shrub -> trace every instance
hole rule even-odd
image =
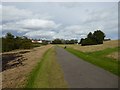
[[[103,44],[103,42],[105,35],[101,30],[96,30],[98,31],[94,31],[93,35],[91,32],[86,36],[88,37],[84,39],[82,38],[79,43],[80,44],[83,46],[88,45],[92,45]]]
[[[14,35],[10,34],[12,33],[7,33],[5,37],[3,38],[2,36],[2,52],[9,51],[16,49],[29,49],[33,47],[31,40],[26,37],[18,37],[17,35],[15,39]]]

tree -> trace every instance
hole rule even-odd
[[[86,36],[88,37],[84,39],[82,38],[80,42],[80,43],[82,46],[86,45],[90,45],[103,44],[103,41],[105,37],[105,34],[100,30],[96,30],[98,31],[94,31],[93,35],[91,32]]]
[[[20,48],[23,40],[22,37],[16,36],[15,41],[15,48],[18,49]]]
[[[74,44],[78,43],[78,40],[77,39],[73,40],[75,39],[68,40],[60,39],[54,39],[52,42],[52,44]]]
[[[82,44],[82,42],[84,39],[82,37],[79,43],[80,44]]]
[[[69,44],[74,44],[75,42],[73,39],[69,41]]]
[[[52,41],[52,44],[62,44],[62,41],[60,39],[56,39]]]
[[[7,33],[5,37],[6,38],[2,38],[2,46],[3,50],[1,51],[9,51],[14,50],[15,43],[14,42],[14,35],[10,34],[12,33]]]
[[[65,40],[65,44],[69,44],[69,40]]]
[[[77,44],[78,42],[77,38],[76,40],[75,38],[74,43]]]
[[[89,38],[86,38],[82,40],[82,45],[81,43],[82,46],[89,45],[96,45],[97,43],[93,41],[93,40]]]
[[[88,38],[92,39],[93,38],[93,34],[91,32],[87,35],[87,39]]]
[[[10,34],[12,33],[7,33],[5,37],[2,37],[2,50],[3,52],[8,51],[10,51],[16,49],[29,49],[33,47],[32,42],[31,40],[26,37],[18,37],[17,35],[15,39],[14,35]]]
[[[105,37],[105,34],[100,30],[98,30],[93,33],[93,34],[95,41],[96,39],[97,44],[103,44],[103,41]]]
[[[24,36],[23,35],[20,48],[25,49],[29,49],[33,47],[32,42],[31,40]]]

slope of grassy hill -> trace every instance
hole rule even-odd
[[[95,45],[84,46],[78,45],[74,44],[76,45],[71,44],[73,45],[68,44],[70,45],[67,45],[67,47],[71,47],[71,48],[79,50],[83,52],[90,52],[103,50],[107,48],[112,48],[120,46],[118,43],[118,40],[112,40],[110,41],[105,41],[103,44]],[[61,46],[63,46],[62,44]]]

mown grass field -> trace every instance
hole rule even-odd
[[[65,80],[64,81],[64,76],[62,71],[58,63],[57,62],[56,57],[56,53],[54,47],[50,49],[44,54],[42,59],[41,62],[38,63],[38,64],[33,70],[30,75],[28,79],[28,82],[26,86],[28,88],[67,88],[67,84]]]
[[[67,46],[66,50],[70,52],[80,58],[81,58],[86,61],[91,63],[104,69],[110,72],[119,76],[120,76],[120,69],[118,69],[118,63],[120,63],[120,61],[118,59],[117,54],[115,58],[109,56],[108,58],[108,55],[114,54],[116,52],[120,52],[120,48],[118,44],[118,41],[116,40],[114,41],[108,41],[103,43],[105,44],[97,45],[88,46],[72,45],[67,45]],[[59,45],[62,46],[63,48],[63,45]]]

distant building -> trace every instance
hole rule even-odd
[[[41,43],[42,43],[42,40],[39,40],[36,42]]]
[[[42,43],[42,40],[32,40],[33,43]]]

